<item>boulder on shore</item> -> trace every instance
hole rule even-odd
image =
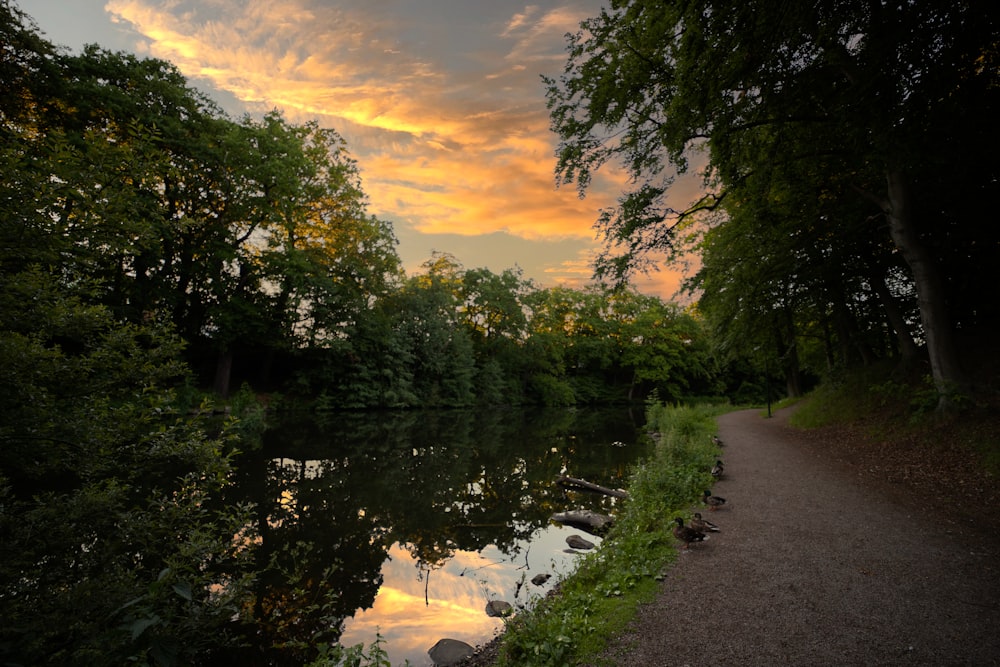
[[[445,667],[456,664],[473,654],[475,650],[472,646],[459,640],[445,638],[440,640],[432,647],[427,652],[436,666]]]
[[[551,516],[551,520],[557,523],[585,531],[593,535],[600,536],[604,535],[610,527],[613,522],[612,517],[589,510],[577,510],[557,513]]]
[[[504,617],[513,613],[513,608],[511,604],[505,601],[499,600],[490,600],[486,606],[486,612],[489,617]]]
[[[595,544],[575,534],[567,537],[566,542],[571,548],[581,550],[589,550],[595,548]]]

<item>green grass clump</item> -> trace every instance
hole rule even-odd
[[[502,641],[498,665],[523,667],[562,666],[576,664],[582,659],[593,660],[634,615],[639,604],[654,599],[663,570],[676,558],[677,546],[670,529],[674,517],[686,514],[691,505],[712,482],[709,471],[717,453],[710,436],[715,432],[715,417],[732,407],[705,405],[676,408],[652,404],[646,407],[648,428],[658,434],[653,456],[638,466],[631,476],[628,499],[610,532],[598,551],[585,557],[574,572],[560,584],[558,593],[542,600],[531,610],[517,616],[509,622]]]

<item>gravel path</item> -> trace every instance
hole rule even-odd
[[[718,418],[726,475],[712,490],[729,500],[725,509],[702,513],[721,526],[722,532],[682,553],[668,574],[657,600],[643,607],[628,629],[594,664],[649,667],[692,665],[738,666],[753,665],[1000,665],[1000,541],[936,512],[934,498],[920,498],[859,477],[800,432],[787,426],[787,413],[779,412],[774,419],[763,419],[758,411],[741,411]]]

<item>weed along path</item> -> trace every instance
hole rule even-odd
[[[726,475],[713,486],[713,493],[728,499],[725,509],[702,513],[722,528],[707,542],[692,545],[670,570],[656,600],[641,608],[636,619],[593,665],[640,666],[725,665],[1000,665],[1000,540],[987,540],[935,511],[933,499],[919,498],[869,482],[832,458],[814,438],[787,425],[786,410],[767,420],[757,411],[739,411],[718,418]]]

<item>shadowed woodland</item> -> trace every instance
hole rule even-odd
[[[0,399],[0,659],[27,664],[197,664],[218,650],[245,645],[255,631],[240,624],[257,581],[252,545],[262,527],[251,504],[222,503],[233,477],[233,452],[254,447],[250,425],[262,414],[258,398],[278,409],[434,408],[691,402],[709,396],[747,405],[800,394],[862,370],[882,369],[881,390],[904,393],[918,413],[995,410],[1000,239],[997,217],[1000,89],[1000,23],[996,3],[910,3],[901,8],[863,2],[777,3],[616,2],[568,38],[566,71],[545,83],[553,130],[559,137],[556,181],[586,190],[593,174],[609,162],[624,165],[634,185],[597,222],[607,245],[591,288],[539,287],[512,268],[498,274],[437,252],[412,276],[402,270],[391,223],[369,214],[358,165],[335,129],[289,122],[278,112],[232,119],[168,63],[89,46],[76,55],[48,42],[15,2],[0,0],[0,357],[4,386]],[[650,251],[698,256],[685,307],[638,293],[624,282],[647,264]],[[681,210],[665,204],[673,171],[704,170],[704,195]],[[210,423],[201,416],[229,399],[235,418]]]

